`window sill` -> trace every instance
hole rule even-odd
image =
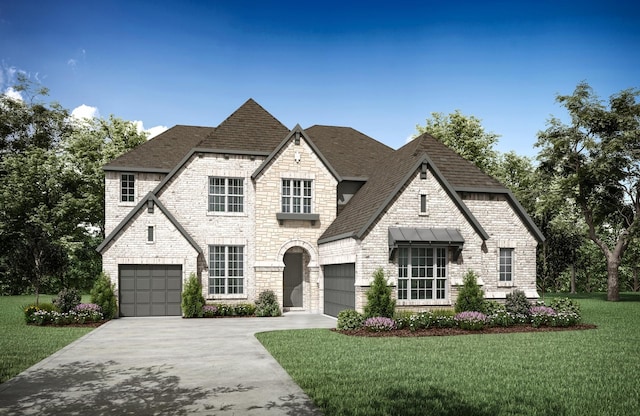
[[[216,216],[219,217],[248,217],[248,214],[245,212],[225,212],[219,211],[221,212],[215,211],[207,211],[206,215],[210,217]]]
[[[514,286],[513,282],[498,282],[497,287],[507,287],[509,288]]]
[[[303,221],[310,221],[312,225],[316,225],[315,224],[319,219],[319,214],[301,213],[276,213],[276,217],[281,226],[284,221],[288,220]]]
[[[214,295],[210,294],[206,296],[206,301],[218,301],[225,300],[223,301],[232,300],[247,300],[248,296],[247,295],[239,294],[216,294]]]
[[[452,306],[451,301],[448,299],[428,300],[430,299],[408,300],[401,300],[397,299],[396,304],[398,306]]]

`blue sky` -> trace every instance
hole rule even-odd
[[[640,4],[629,1],[480,1],[436,2],[425,1],[363,2],[334,1],[153,1],[27,1],[0,1],[0,88],[4,93],[14,80],[18,70],[50,89],[50,98],[71,110],[83,105],[97,108],[101,116],[112,114],[125,119],[142,121],[145,128],[181,124],[215,126],[251,97],[287,126],[321,124],[351,126],[397,149],[432,112],[450,113],[457,109],[481,119],[486,130],[502,135],[497,149],[534,157],[536,136],[551,115],[564,116],[564,110],[554,102],[557,94],[571,94],[577,83],[585,79],[603,99],[625,88],[640,87]]]

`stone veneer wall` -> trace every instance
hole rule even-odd
[[[159,209],[155,207],[153,213],[149,213],[145,205],[139,211],[134,218],[121,234],[108,245],[103,253],[103,270],[118,288],[118,264],[125,264],[182,265],[183,281],[191,274],[197,272],[197,252]],[[155,238],[153,243],[147,242],[147,226],[154,226]]]
[[[203,286],[203,295],[208,299],[233,303],[233,301],[253,301],[257,295],[255,289],[255,275],[253,265],[255,261],[255,233],[256,229],[255,214],[255,187],[251,177],[264,158],[242,155],[203,153],[194,155],[184,166],[163,188],[158,196],[160,200],[198,244],[204,253],[205,266],[200,275]],[[208,285],[209,281],[209,245],[244,245],[244,285],[245,293],[241,295],[209,295]],[[242,213],[208,212],[208,189],[210,176],[230,178],[243,178],[244,205]]]
[[[143,198],[159,184],[165,176],[165,174],[155,173],[130,172],[124,171],[120,172],[110,171],[105,171],[105,235],[109,235],[112,230],[124,219],[139,202]],[[125,173],[133,173],[135,176],[135,202],[121,202],[121,175]]]
[[[255,283],[256,291],[273,290],[282,305],[283,289],[284,252],[295,247],[301,247],[309,254],[308,272],[309,280],[303,286],[304,309],[315,312],[321,311],[320,280],[317,240],[336,217],[337,181],[303,138],[297,146],[292,139],[260,174],[256,179],[256,201],[255,216],[256,232]],[[319,214],[319,220],[313,224],[309,221],[285,220],[281,225],[275,215],[281,211],[281,183],[284,178],[295,179],[313,179],[312,200],[312,213]]]

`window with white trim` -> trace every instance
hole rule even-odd
[[[504,284],[508,284],[512,283],[513,279],[513,270],[514,248],[500,248],[499,259],[499,283]]]
[[[208,211],[213,212],[243,212],[244,198],[244,193],[243,178],[209,177],[209,190]]]
[[[220,294],[244,294],[244,246],[236,246],[210,245],[209,248],[209,294],[215,295]]]
[[[121,174],[121,202],[135,202],[135,174]]]
[[[398,284],[397,289],[398,299],[403,300],[437,300],[446,299],[447,293],[447,248],[443,247],[400,247],[398,250]]]
[[[312,180],[290,179],[282,179],[282,196],[281,213],[312,213]]]

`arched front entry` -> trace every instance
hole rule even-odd
[[[297,246],[289,249],[284,253],[283,260],[285,267],[283,273],[283,308],[303,308],[305,305],[305,288],[308,284],[309,280],[309,275],[308,266],[310,259],[309,253],[302,247]]]

